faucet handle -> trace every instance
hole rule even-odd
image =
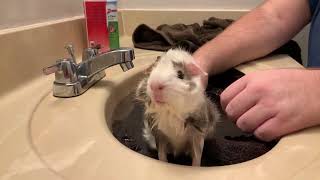
[[[62,60],[58,60],[56,64],[50,66],[45,68],[43,68],[43,72],[45,75],[49,75],[58,71],[59,69],[60,71],[61,61]]]
[[[44,74],[47,75],[54,73],[55,73],[55,82],[60,83],[71,83],[76,82],[78,78],[77,75],[77,66],[73,61],[73,60],[69,58],[67,59],[61,59],[57,61],[54,65],[44,68],[43,71]]]
[[[94,41],[90,41],[90,45],[89,48],[85,49],[83,52],[82,57],[82,61],[85,61],[90,59],[98,55],[99,53],[100,48],[101,50],[101,45],[99,44],[95,44],[95,42]]]
[[[71,57],[73,63],[76,63],[76,59],[74,53],[75,55],[73,45],[71,44],[69,44],[65,46],[65,50],[66,48],[68,52]]]
[[[101,50],[101,45],[100,44],[96,44],[94,41],[90,41],[90,48],[99,50],[100,48]]]
[[[82,57],[82,61],[85,61],[90,59],[96,56],[97,54],[96,50],[91,48],[87,48],[89,49],[85,49],[83,52]]]

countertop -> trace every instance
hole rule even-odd
[[[41,101],[43,99],[52,93],[52,85],[54,78],[53,74],[50,76],[43,76],[26,83],[18,89],[15,90],[1,97],[0,106],[1,121],[0,130],[0,147],[1,151],[0,156],[0,180],[17,180],[19,179],[24,180],[34,180],[41,179],[52,180],[65,179],[63,177],[48,167],[38,155],[33,146],[30,139],[30,120],[36,108]],[[236,68],[245,73],[248,73],[259,70],[281,68],[302,68],[299,64],[289,57],[285,55],[279,55],[261,59],[245,64],[239,66]],[[150,64],[157,55],[161,54],[161,52],[149,51],[147,50],[135,49],[136,59],[134,62],[136,68],[137,68]],[[106,70],[106,78],[110,81],[117,81],[119,76],[125,76],[127,72],[123,73],[118,66]],[[131,38],[129,37],[122,37],[121,42],[122,46],[127,46],[132,47]],[[317,170],[313,168],[320,166],[318,161],[318,163],[305,168],[304,175]],[[98,91],[98,89],[92,88],[88,91]],[[150,58],[149,62],[145,61]]]

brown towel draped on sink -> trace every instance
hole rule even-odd
[[[132,37],[134,46],[137,48],[160,51],[166,51],[171,48],[179,47],[187,50],[192,53],[205,43],[214,38],[226,28],[234,21],[230,19],[222,19],[211,17],[207,20],[204,20],[202,26],[197,23],[191,24],[190,25],[180,24],[169,25],[165,24],[158,26],[155,30],[145,24],[139,25],[135,30]],[[296,42],[291,40],[287,43],[270,54],[287,54],[296,60],[300,63],[302,63],[301,56],[301,50],[299,46]]]
[[[145,49],[156,50],[161,51],[165,51],[173,47],[181,46],[187,49],[192,52],[194,51],[206,42],[217,36],[220,33],[228,26],[234,21],[229,19],[224,20],[212,17],[204,21],[202,27],[198,23],[190,24],[191,25],[179,24],[169,25],[165,24],[158,26],[155,30],[144,24],[137,27],[133,34],[133,42],[135,47]]]

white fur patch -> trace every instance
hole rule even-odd
[[[192,81],[196,84],[195,88],[191,92],[189,85],[183,80],[177,78],[177,72],[173,65],[172,61],[179,63],[193,63],[193,58],[188,52],[178,49],[173,49],[175,50],[170,50],[162,56],[160,60],[156,66],[152,71],[148,79],[147,94],[152,98],[152,92],[149,85],[153,82],[156,82],[162,84],[166,87],[163,91],[163,96],[165,101],[169,104],[175,108],[177,114],[189,112],[194,112],[195,108],[196,108],[205,101],[204,95],[204,91],[201,80],[200,75],[192,77],[191,81]]]
[[[152,92],[149,85],[152,82],[162,83],[165,87],[163,90],[163,96],[165,103],[160,105],[152,103],[146,109],[146,113],[155,113],[155,120],[154,127],[156,127],[167,136],[174,147],[177,153],[183,151],[188,137],[186,133],[185,124],[185,120],[189,115],[191,113],[198,112],[200,107],[205,101],[205,97],[203,88],[201,84],[200,75],[192,77],[191,81],[193,81],[196,86],[191,91],[188,83],[184,80],[179,79],[177,76],[177,72],[172,62],[188,64],[186,63],[193,63],[193,57],[189,53],[178,49],[170,50],[162,56],[160,60],[152,71],[148,79],[147,92],[148,96],[152,97]],[[144,136],[149,143],[151,147],[155,147],[154,138],[150,132],[153,127],[149,127],[147,122],[145,123]]]
[[[152,134],[151,132],[151,128],[149,126],[147,121],[144,121],[144,123],[143,136],[148,143],[151,148],[156,149],[156,143],[155,138]]]
[[[147,113],[156,113],[156,117],[155,118],[156,120],[153,127],[148,127],[145,122],[145,129],[150,128],[152,128],[151,129],[156,127],[163,133],[168,137],[171,143],[174,147],[176,151],[175,153],[180,153],[178,152],[183,151],[184,145],[186,144],[187,140],[187,136],[185,126],[185,121],[186,117],[182,114],[177,113],[177,110],[174,108],[166,105],[162,105],[161,107],[154,104],[151,104],[150,108],[148,109]],[[145,132],[150,131],[148,130],[144,130]],[[150,140],[149,143],[151,145]]]

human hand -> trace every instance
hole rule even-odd
[[[246,132],[253,132],[256,137],[265,141],[269,141],[298,130],[320,124],[320,85],[320,70],[280,69],[282,70],[271,70],[258,72],[247,75],[230,85],[221,95],[221,104],[227,115],[234,120],[239,128]]]

